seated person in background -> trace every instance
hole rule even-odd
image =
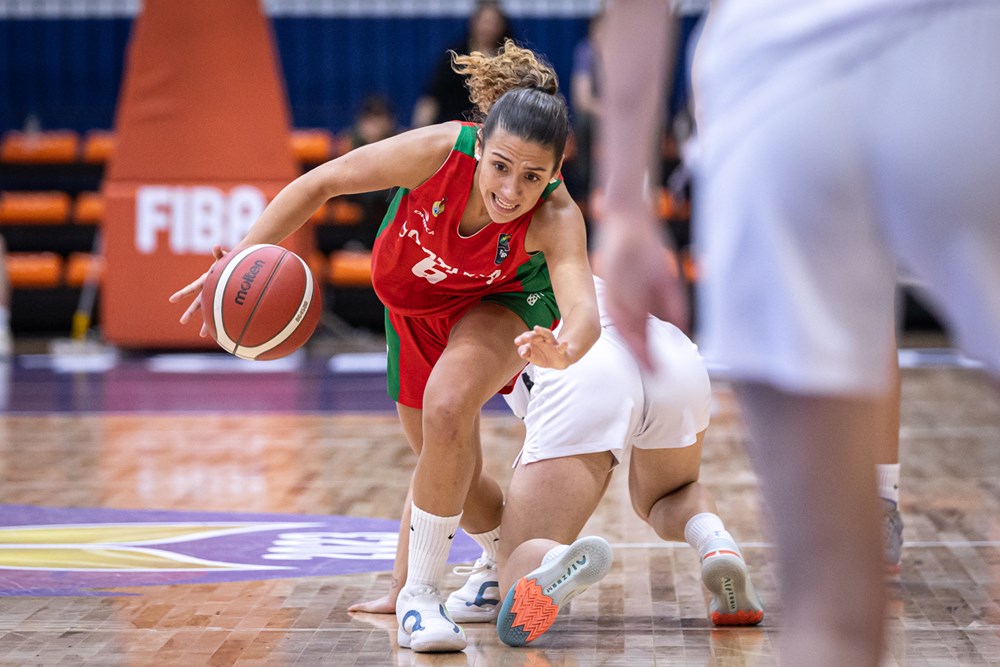
[[[587,201],[593,184],[592,166],[595,162],[593,156],[598,128],[600,82],[599,84],[601,27],[604,13],[598,13],[591,18],[587,35],[574,48],[570,88],[574,137],[576,142],[576,157],[565,165],[564,171],[568,188],[578,201]]]
[[[464,53],[480,52],[489,55],[496,55],[506,39],[513,38],[509,20],[496,0],[479,0],[473,13],[469,18],[467,33],[462,41],[442,53],[434,67],[428,87],[415,104],[412,117],[413,128],[454,120],[468,120],[472,109],[463,77],[452,69],[451,52]]]
[[[0,235],[0,360],[13,354],[13,338],[10,327],[10,318],[11,292],[6,259],[7,251],[4,239]]]
[[[401,131],[395,112],[390,101],[384,95],[372,94],[363,99],[356,112],[353,125],[345,131],[342,152],[347,152],[368,144],[372,144],[395,135]],[[346,198],[361,205],[362,215],[361,220],[355,227],[351,237],[343,246],[349,249],[371,250],[378,230],[389,206],[392,190],[381,190],[351,195]]]
[[[763,619],[763,607],[751,583],[740,549],[717,515],[712,493],[698,482],[703,437],[710,418],[711,391],[708,374],[694,344],[674,325],[649,317],[649,333],[659,366],[667,369],[668,377],[651,377],[641,370],[602,308],[601,338],[577,364],[559,372],[528,365],[507,401],[526,426],[525,440],[508,489],[500,527],[473,567],[455,570],[470,575],[464,586],[450,595],[445,605],[456,622],[497,622],[499,637],[510,646],[521,646],[535,640],[553,624],[560,606],[606,575],[612,560],[611,546],[600,537],[577,538],[605,492],[614,467],[630,453],[629,487],[633,508],[664,540],[688,542],[700,555],[703,583],[712,595],[709,614],[715,625],[754,625]],[[393,613],[399,582],[385,598],[351,606],[350,611]],[[405,581],[404,564],[397,558],[393,581]],[[604,282],[595,277],[599,305],[603,303]],[[406,531],[401,531],[401,548],[405,554]]]
[[[401,131],[395,112],[390,101],[385,96],[377,94],[370,94],[363,99],[356,112],[353,125],[348,130],[347,143],[344,152],[394,136]]]

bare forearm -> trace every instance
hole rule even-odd
[[[600,322],[596,307],[592,309],[582,304],[563,314],[563,326],[559,334],[559,341],[568,343],[567,354],[570,363],[576,363],[596,342],[600,335]]]
[[[271,202],[244,238],[240,245],[244,246],[262,243],[276,244],[283,240],[300,228],[309,218],[330,196],[317,170],[303,175],[285,187]]]
[[[602,176],[605,187],[605,201],[623,207],[635,207],[648,197],[646,189],[659,143],[658,139],[662,124],[668,54],[674,53],[674,39],[669,4],[666,0],[616,0],[608,11],[605,56],[605,92],[600,100],[603,108],[602,138],[605,154]]]

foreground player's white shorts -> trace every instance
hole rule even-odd
[[[611,451],[617,464],[630,444],[645,449],[686,447],[695,443],[698,434],[707,428],[710,419],[711,391],[707,372],[695,345],[673,325],[650,318],[650,341],[658,368],[657,378],[645,377],[614,327],[603,326],[600,338],[581,360],[564,370],[528,367],[511,394],[505,397],[515,414],[524,420],[526,428],[525,442],[518,459],[522,463],[576,455]]]
[[[882,41],[861,39],[868,47],[825,59],[822,51],[791,42],[788,62],[804,62],[823,77],[810,77],[769,50],[770,73],[724,112],[712,103],[737,90],[732,83],[755,65],[752,57],[739,58],[747,67],[722,67],[709,49],[726,47],[713,41],[708,27],[700,45],[705,58],[698,87],[704,90],[709,113],[701,126],[702,146],[695,228],[704,280],[699,286],[702,329],[699,343],[708,362],[726,367],[731,378],[766,382],[794,392],[852,394],[884,391],[894,349],[896,269],[906,270],[924,286],[964,351],[1000,373],[1000,88],[1000,3],[956,4],[925,15],[907,14],[907,31],[880,30]]]

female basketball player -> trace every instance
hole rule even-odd
[[[576,362],[598,339],[599,323],[582,216],[558,177],[568,132],[568,116],[553,69],[510,41],[496,57],[476,53],[454,57],[456,70],[467,76],[471,99],[483,114],[482,125],[449,123],[417,129],[360,148],[308,172],[281,191],[239,245],[279,242],[300,227],[325,200],[340,195],[399,187],[374,245],[372,267],[373,286],[387,309],[388,383],[407,439],[418,456],[413,482],[407,584],[398,597],[399,643],[416,651],[457,651],[467,646],[464,632],[446,615],[438,589],[451,543],[460,523],[478,540],[490,542],[500,520],[502,494],[496,482],[482,473],[478,415],[483,404],[515,378],[527,361],[545,367],[564,368]],[[200,293],[204,276],[170,298]],[[196,298],[180,320],[187,322],[199,306]],[[562,327],[558,341],[550,329],[561,317]]]
[[[498,631],[502,640],[516,647],[535,640],[551,626],[560,605],[603,577],[611,563],[611,547],[599,536],[575,540],[605,492],[612,471],[630,449],[629,486],[634,510],[665,540],[690,542],[701,558],[703,583],[713,594],[709,615],[717,625],[751,625],[763,619],[763,608],[753,588],[740,550],[716,513],[714,499],[708,489],[698,483],[702,441],[709,422],[711,395],[708,374],[694,345],[677,327],[649,317],[649,333],[657,362],[670,371],[667,391],[650,392],[650,380],[632,357],[620,335],[602,310],[602,337],[580,361],[562,372],[528,365],[507,400],[514,412],[525,420],[526,436],[507,494],[498,545],[486,545],[466,584],[448,597],[447,606],[453,617],[466,622],[498,620]],[[351,611],[392,613],[397,588],[381,599],[352,606]],[[603,301],[603,282],[595,277],[599,304]],[[502,591],[507,595],[497,617]]]

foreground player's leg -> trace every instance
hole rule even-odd
[[[884,418],[885,400],[790,394],[762,384],[738,383],[736,388],[752,438],[750,450],[770,519],[783,604],[782,660],[787,665],[878,665],[884,632],[885,586],[871,435]],[[816,554],[823,554],[823,567],[817,567]]]

